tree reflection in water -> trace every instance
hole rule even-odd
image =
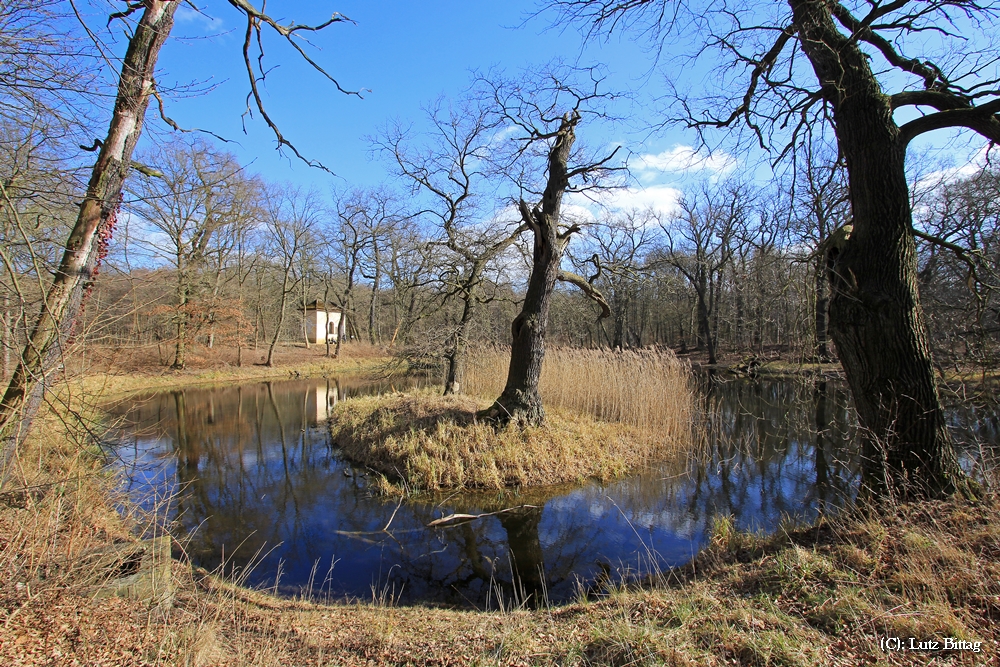
[[[684,563],[705,543],[714,516],[731,514],[740,528],[773,529],[785,515],[806,520],[847,503],[857,480],[857,461],[851,447],[856,426],[845,385],[829,379],[815,382],[708,380],[702,391],[702,430],[696,450],[614,483],[538,489],[515,494],[422,495],[403,502],[371,495],[367,473],[342,460],[324,424],[333,405],[354,395],[397,390],[402,386],[333,379],[266,383],[208,389],[190,389],[147,395],[110,409],[123,418],[121,454],[136,498],[174,494],[170,510],[174,533],[187,541],[186,551],[198,566],[245,573],[247,583],[293,594],[307,592],[329,598],[385,596],[393,599],[478,607],[565,600],[606,577],[641,576],[653,568]],[[512,507],[521,508],[446,527],[426,528],[432,520],[454,513],[482,514]]]

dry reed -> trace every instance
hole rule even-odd
[[[660,441],[637,427],[607,422],[559,408],[550,409],[545,426],[524,428],[514,425],[501,428],[474,419],[475,412],[486,405],[468,397],[443,396],[426,390],[388,396],[358,398],[338,404],[330,425],[334,441],[350,459],[381,472],[411,490],[432,490],[460,488],[497,489],[576,482],[592,477],[607,480],[625,474],[664,453]],[[404,489],[384,477],[379,489],[388,494],[402,493]]]
[[[513,486],[558,484],[593,477],[605,480],[627,473],[653,460],[679,454],[687,455],[690,449],[693,394],[689,370],[669,351],[649,350],[620,352],[605,350],[554,349],[547,354],[539,387],[548,412],[545,427],[524,429],[510,426],[500,429],[474,421],[473,414],[501,392],[510,350],[489,347],[471,354],[465,382],[466,394],[479,397],[480,403],[469,397],[436,397],[427,392],[352,401],[338,406],[331,424],[334,439],[348,457],[403,482],[408,489],[479,488],[495,489]],[[398,486],[384,482],[383,491],[399,492]]]
[[[545,355],[539,390],[545,405],[591,415],[600,420],[633,426],[655,434],[661,442],[687,443],[690,437],[694,390],[689,367],[668,350],[651,349],[622,351],[603,349],[550,348]],[[491,399],[497,397],[503,389],[510,357],[510,348],[490,347],[471,351],[463,389],[470,395]]]

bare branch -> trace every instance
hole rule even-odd
[[[996,115],[1000,110],[1000,97],[977,107],[947,109],[926,115],[908,122],[901,127],[899,139],[904,147],[915,137],[933,130],[956,127],[965,127],[973,130],[995,143],[1000,142],[1000,118]]]
[[[574,285],[583,291],[586,295],[600,306],[602,311],[598,319],[604,319],[610,317],[611,311],[609,306],[605,298],[599,289],[594,286],[591,281],[578,274],[568,271],[560,270],[557,279]]]
[[[266,111],[257,83],[267,77],[262,65],[264,53],[261,38],[261,27],[266,24],[287,40],[310,65],[335,85],[338,90],[345,94],[361,97],[360,92],[347,90],[323,68],[308,56],[294,38],[298,31],[319,31],[335,23],[354,22],[339,14],[334,14],[327,22],[314,26],[292,24],[288,26],[283,26],[262,11],[257,9],[246,0],[227,0],[231,5],[244,13],[247,19],[247,26],[243,47],[244,62],[251,90],[248,96],[248,108],[244,115],[250,113],[249,99],[253,99],[256,108],[275,136],[279,149],[283,146],[288,147],[296,157],[308,165],[332,174],[333,172],[320,162],[304,157],[294,144],[285,138],[277,125]],[[259,80],[255,71],[250,51],[255,34],[258,49],[257,68],[261,74]]]

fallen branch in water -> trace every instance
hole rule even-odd
[[[458,513],[445,516],[437,519],[427,524],[426,527],[435,527],[453,523],[458,521],[464,522],[514,511],[522,509],[537,509],[539,506],[531,505],[523,505],[515,507],[509,508],[492,512],[473,515],[471,514],[464,514]]]

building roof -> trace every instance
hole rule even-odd
[[[325,303],[317,299],[309,303],[305,307],[305,311],[341,312],[341,309],[333,304]]]

